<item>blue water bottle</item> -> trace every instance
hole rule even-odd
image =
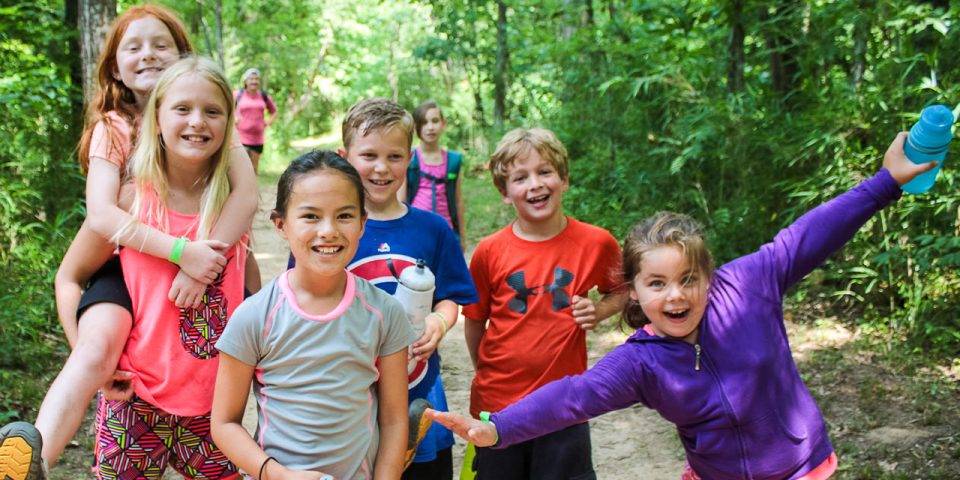
[[[943,105],[933,105],[923,109],[920,118],[911,128],[909,136],[904,146],[905,155],[912,161],[917,164],[935,161],[939,162],[935,168],[916,177],[911,181],[901,187],[903,191],[913,194],[925,193],[932,187],[942,166],[952,137],[951,127],[955,119],[950,109]]]

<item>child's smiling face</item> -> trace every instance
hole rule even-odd
[[[526,154],[519,157],[508,166],[503,200],[505,204],[513,205],[518,216],[523,220],[532,224],[544,223],[555,219],[562,214],[562,194],[567,191],[569,184],[567,179],[562,177],[554,166],[542,158],[536,148],[530,148]]]
[[[116,54],[117,68],[113,75],[115,79],[120,81],[133,92],[139,103],[145,102],[164,70],[179,59],[180,53],[173,36],[165,24],[154,16],[149,15],[130,22],[119,43]]]
[[[643,254],[640,264],[639,273],[634,277],[630,292],[631,299],[638,302],[657,335],[676,338],[691,343],[696,343],[698,329],[706,307],[709,280],[691,271],[690,262],[679,245],[668,245],[655,248]]]
[[[365,219],[361,213],[360,194],[353,183],[343,174],[331,169],[325,169],[303,175],[295,181],[289,195],[286,212],[274,220],[278,233],[289,242],[292,253],[296,260],[296,268],[306,269],[311,275],[332,276],[341,275],[355,253],[362,233]]]
[[[367,207],[371,212],[382,212],[400,203],[397,193],[406,178],[406,173],[411,157],[409,140],[401,128],[381,128],[356,137],[346,151],[340,152],[359,173],[366,191]]]

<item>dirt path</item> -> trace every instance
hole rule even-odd
[[[594,462],[599,479],[618,479],[677,480],[685,463],[679,441],[673,427],[653,412],[642,407],[634,407],[606,415],[591,422]],[[453,411],[468,412],[469,388],[473,375],[473,370],[465,345],[461,318],[440,347],[443,363],[442,374],[450,407]],[[275,232],[267,214],[275,203],[275,187],[261,187],[261,210],[254,222],[254,251],[261,269],[261,276],[265,285],[286,267],[288,249],[286,244]],[[589,361],[591,365],[605,353],[623,341],[625,337],[613,328],[608,328],[599,333],[591,333],[589,343]],[[465,443],[457,437],[457,444],[453,449],[455,477],[461,466]],[[244,423],[250,428],[255,426],[256,420],[255,402],[249,401]]]

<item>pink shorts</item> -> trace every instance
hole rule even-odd
[[[838,465],[838,458],[835,452],[828,457],[828,459],[813,470],[797,480],[825,480],[831,477],[836,470]],[[681,480],[701,480],[701,477],[687,464],[681,477]]]
[[[209,480],[239,478],[236,468],[214,444],[210,435],[210,415],[185,417],[170,414],[135,396],[130,401],[115,401],[99,400],[96,429],[96,465],[94,469],[99,479],[160,479],[168,464],[186,478]]]

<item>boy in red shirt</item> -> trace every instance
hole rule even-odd
[[[569,186],[569,167],[566,149],[551,131],[540,128],[511,130],[502,138],[489,162],[493,180],[505,203],[513,206],[517,220],[484,240],[477,247],[469,267],[481,301],[464,307],[466,341],[476,372],[471,388],[470,414],[481,419],[487,411],[498,411],[550,381],[586,371],[586,331],[620,310],[626,297],[616,279],[620,255],[619,243],[608,231],[563,215],[562,196]],[[477,479],[514,479],[595,478],[591,459],[589,425],[584,423],[504,449],[476,448]],[[586,295],[595,286],[603,296],[596,304]]]

